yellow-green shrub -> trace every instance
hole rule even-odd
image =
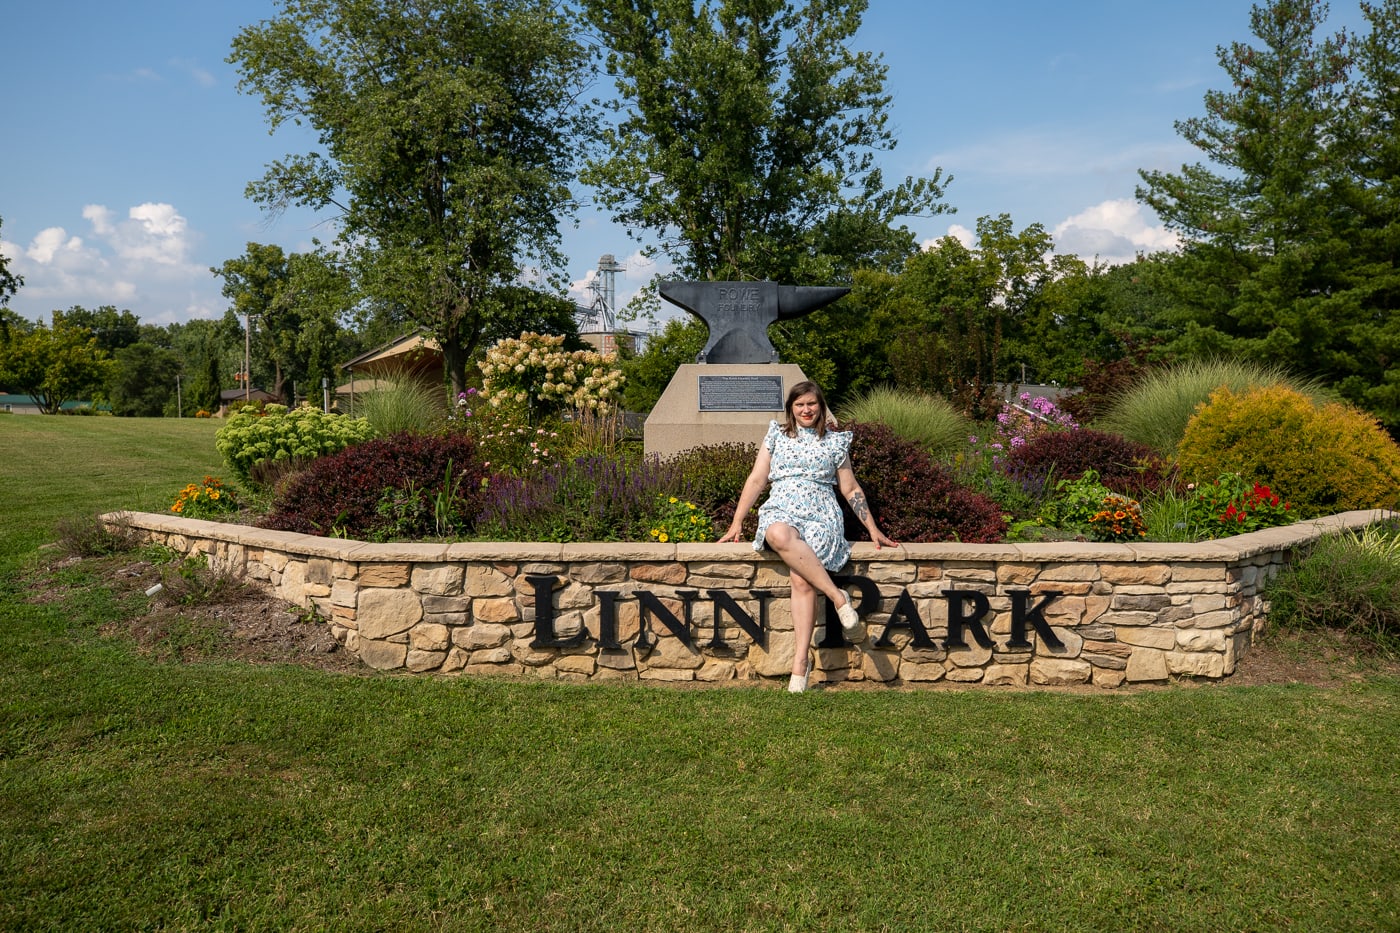
[[[1211,394],[1210,401],[1190,419],[1177,454],[1181,471],[1190,481],[1207,482],[1231,471],[1268,486],[1292,504],[1302,518],[1356,509],[1400,507],[1400,449],[1371,416],[1340,403],[1316,404],[1299,391],[1277,385],[1237,393],[1223,387]]]

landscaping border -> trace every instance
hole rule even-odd
[[[750,545],[611,543],[572,544],[479,542],[375,544],[148,513],[120,512],[105,515],[182,554],[206,554],[212,568],[254,580],[275,596],[318,612],[339,642],[373,668],[417,673],[530,675],[562,680],[749,681],[787,677],[796,645],[789,613],[787,568],[770,552],[755,552]],[[951,682],[997,686],[1116,686],[1185,677],[1220,678],[1230,675],[1265,623],[1264,582],[1325,534],[1365,527],[1397,513],[1373,510],[1344,513],[1234,537],[1197,543],[1096,543],[910,544],[893,551],[858,542],[841,581],[851,589],[864,624],[858,645],[846,643],[830,609],[814,650],[813,683],[865,681],[899,686]]]

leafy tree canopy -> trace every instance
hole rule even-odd
[[[14,296],[23,284],[23,278],[9,271],[9,258],[0,252],[0,310],[5,310],[10,298]],[[3,217],[0,217],[0,229],[3,229]]]
[[[23,334],[12,334],[9,341],[0,346],[0,384],[13,391],[33,396],[44,414],[57,414],[65,402],[88,398],[103,388],[111,362],[87,328],[65,323],[61,312],[54,312],[52,327],[42,324]]]
[[[230,61],[239,68],[242,89],[261,97],[273,128],[290,119],[316,128],[325,151],[294,155],[271,165],[263,179],[249,186],[249,196],[273,209],[293,204],[337,211],[342,245],[362,294],[427,328],[441,343],[453,391],[464,388],[466,362],[491,324],[492,294],[516,282],[527,265],[549,272],[563,266],[558,247],[560,218],[574,206],[568,183],[585,126],[575,101],[588,74],[589,53],[574,37],[567,12],[548,0],[443,0],[433,3],[372,0],[282,0],[280,15],[244,30],[234,39]]]
[[[589,161],[581,178],[594,185],[617,221],[656,239],[684,276],[713,279],[763,279],[805,283],[850,281],[855,268],[894,268],[916,249],[912,233],[894,225],[898,217],[943,212],[941,171],[888,188],[874,163],[875,153],[895,146],[888,124],[889,95],[884,90],[885,69],[877,56],[850,48],[867,3],[863,0],[725,0],[697,5],[691,0],[581,0],[581,6],[608,48],[608,71],[618,79],[617,121],[604,131],[602,153]]]

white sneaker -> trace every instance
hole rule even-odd
[[[845,603],[836,611],[845,636],[852,638],[859,634],[860,619],[851,602],[849,595],[846,595]]]
[[[798,675],[794,674],[790,676],[788,688],[788,692],[793,693],[801,693],[806,690],[808,679],[808,675]]]

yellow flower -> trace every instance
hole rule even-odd
[[[677,503],[679,501],[677,497],[673,496],[669,498],[669,502],[673,504]]]
[[[665,543],[669,541],[669,537],[667,533],[663,531],[659,536],[659,540],[661,543]]]

